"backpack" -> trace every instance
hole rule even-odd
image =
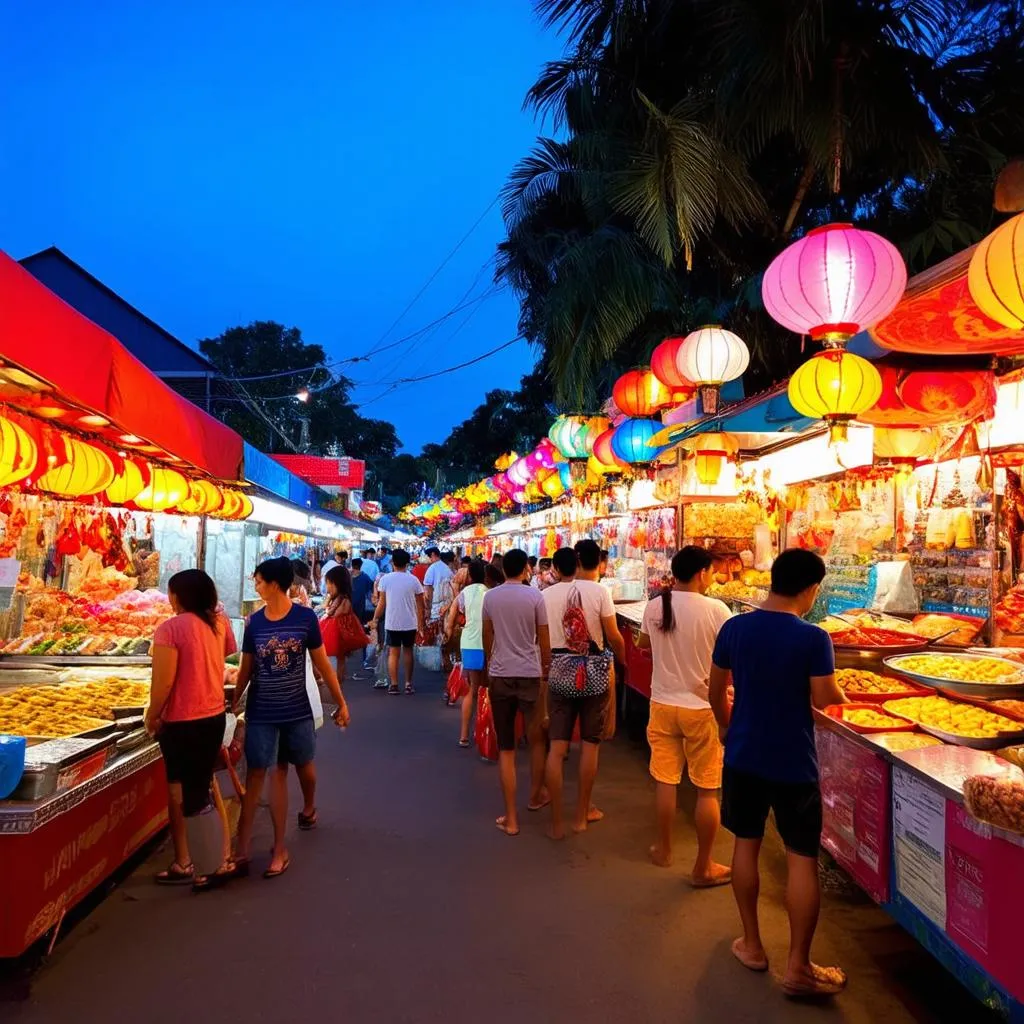
[[[588,654],[591,644],[591,638],[578,587],[573,586],[569,592],[562,618],[562,627],[565,639],[565,646],[567,650],[577,654]]]

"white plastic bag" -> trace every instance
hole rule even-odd
[[[313,671],[311,660],[307,652],[305,664],[305,679],[306,689],[313,715],[316,729],[320,729],[324,723],[324,714],[318,686]]]

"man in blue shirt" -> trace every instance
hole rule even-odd
[[[240,818],[235,861],[238,874],[248,874],[248,856],[252,827],[267,772],[271,772],[270,807],[274,833],[274,844],[270,864],[263,876],[269,879],[284,874],[290,863],[284,840],[287,815],[287,765],[295,764],[305,803],[298,817],[300,828],[308,829],[316,826],[315,787],[315,725],[306,686],[306,655],[308,651],[314,667],[326,683],[338,708],[332,719],[342,729],[349,723],[348,709],[334,669],[324,647],[316,614],[309,608],[293,603],[288,593],[293,581],[293,568],[288,558],[274,558],[261,563],[254,572],[255,589],[266,605],[252,614],[245,628],[233,707],[235,712],[248,684],[253,684],[246,705],[245,751],[247,764],[246,789]]]
[[[372,548],[368,548],[363,551],[362,566],[362,571],[368,578],[371,584],[375,581],[379,573],[379,567],[375,557],[375,550]],[[355,564],[356,559],[353,559],[353,567]]]
[[[790,952],[781,985],[792,996],[832,996],[846,986],[846,976],[840,968],[812,964],[810,951],[819,911],[818,859],[822,814],[812,709],[846,701],[835,680],[833,647],[828,633],[801,618],[811,609],[826,573],[825,563],[813,552],[790,548],[776,559],[771,571],[771,593],[761,609],[733,617],[721,626],[712,657],[709,700],[725,740],[721,823],[736,836],[731,879],[743,926],[743,936],[732,943],[732,952],[743,965],[754,971],[767,971],[768,963],[760,935],[757,906],[759,887],[758,860],[768,812],[772,811],[787,854],[786,904],[791,930]]]

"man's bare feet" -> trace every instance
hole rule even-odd
[[[731,883],[732,873],[731,867],[712,862],[707,872],[699,874],[692,872],[690,883],[693,888],[710,888]]]
[[[762,945],[755,948],[748,948],[743,937],[734,940],[731,946],[732,955],[746,968],[755,972],[763,972],[768,970],[768,961],[766,953]]]
[[[517,823],[509,823],[505,815],[501,815],[496,820],[496,827],[509,836],[515,836],[519,834],[519,828]]]
[[[591,804],[583,821],[577,820],[573,827],[573,831],[578,834],[587,831],[588,825],[601,821],[604,817],[604,812],[599,809],[595,806]]]
[[[672,856],[670,852],[666,851],[656,843],[650,847],[649,852],[650,858],[653,864],[666,869],[672,865]]]

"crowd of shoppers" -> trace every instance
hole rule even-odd
[[[466,749],[481,689],[487,687],[497,746],[503,811],[495,825],[507,837],[521,832],[516,757],[521,741],[529,749],[528,811],[550,808],[549,837],[583,832],[604,816],[593,800],[601,743],[615,732],[616,662],[625,662],[625,646],[609,591],[601,582],[608,556],[590,539],[538,561],[515,549],[486,562],[427,547],[415,568],[409,551],[364,550],[362,559],[339,549],[317,575],[303,562],[272,558],[256,568],[255,584],[264,605],[246,621],[232,711],[245,704],[246,783],[234,854],[213,772],[226,739],[223,665],[235,642],[209,576],[193,569],[171,578],[168,595],[175,614],[154,636],[152,693],[146,725],[158,738],[167,768],[169,815],[175,860],[156,879],[205,891],[248,873],[253,820],[268,776],[274,840],[264,878],[277,878],[287,870],[287,773],[294,765],[302,794],[298,828],[316,828],[316,737],[306,666],[331,695],[334,724],[346,728],[350,717],[342,690],[346,651],[339,651],[335,668],[324,645],[322,626],[351,617],[369,633],[386,664],[389,694],[414,693],[415,645],[434,634],[459,661],[468,681],[459,719],[459,746]],[[758,918],[760,850],[770,812],[786,849],[790,951],[780,982],[789,996],[836,994],[847,982],[840,968],[815,965],[809,956],[819,910],[818,856],[823,817],[811,709],[845,701],[835,681],[832,643],[823,630],[804,621],[826,572],[822,560],[806,550],[783,551],[772,567],[770,596],[762,608],[736,616],[706,593],[713,574],[710,552],[690,545],[672,558],[673,586],[649,601],[634,642],[651,650],[653,665],[648,736],[654,793],[654,865],[671,867],[678,788],[685,772],[696,791],[695,825],[697,852],[687,878],[695,889],[732,885],[743,931],[730,948],[738,961],[753,972],[769,969]],[[192,862],[197,820],[213,798],[219,812],[221,857],[208,871]],[[563,771],[573,742],[580,744],[576,800],[566,813]],[[713,851],[723,825],[735,838],[731,865],[716,862]],[[326,599],[319,618],[308,604],[317,587]]]

